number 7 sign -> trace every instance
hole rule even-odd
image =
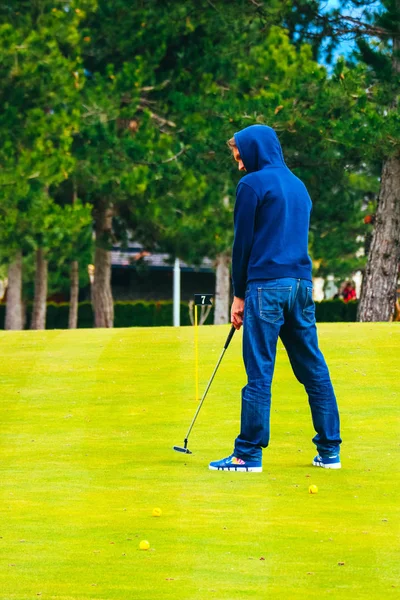
[[[212,301],[213,295],[211,294],[195,294],[194,297],[195,301],[195,305],[200,306],[207,306],[212,305]]]

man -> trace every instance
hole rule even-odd
[[[315,307],[312,297],[312,267],[308,251],[308,231],[312,204],[306,187],[286,166],[278,138],[274,130],[268,126],[253,125],[239,132],[228,142],[241,171],[248,172],[238,183],[234,216],[235,233],[232,260],[232,274],[234,297],[231,312],[231,321],[238,331],[244,324],[243,343],[243,355],[248,381],[242,392],[241,431],[235,441],[233,454],[221,460],[210,462],[210,469],[262,472],[262,448],[268,447],[271,395],[271,388],[278,335],[286,348],[295,376],[305,387],[309,399],[314,427],[317,433],[313,439],[318,451],[312,465],[338,470],[341,466],[339,452],[340,445],[339,418],[337,405],[327,366],[318,345],[315,317]]]

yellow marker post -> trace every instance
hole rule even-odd
[[[198,325],[199,327],[198,318],[198,306],[207,306],[212,305],[212,294],[194,294],[194,315],[195,337],[195,386],[196,402],[199,398],[199,375],[198,352]]]
[[[199,397],[199,376],[198,353],[198,308],[196,304],[195,305],[195,360],[195,400],[198,401]]]

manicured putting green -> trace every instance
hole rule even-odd
[[[263,474],[223,473],[208,470],[208,461],[228,455],[240,421],[240,389],[246,381],[241,359],[241,333],[234,335],[190,438],[191,457],[173,452],[172,445],[181,444],[196,408],[193,328],[21,332],[0,333],[1,375],[0,600],[31,600],[35,598],[65,600],[222,600],[323,598],[344,599],[394,599],[400,597],[399,510],[400,434],[400,326],[395,324],[322,324],[319,328],[320,343],[329,364],[341,411],[343,440],[341,471],[328,471],[310,466],[315,450],[310,441],[313,433],[306,395],[293,376],[284,349],[278,349],[273,395],[271,447],[265,451]],[[202,327],[199,332],[200,392],[204,389],[224,344],[229,327]],[[138,550],[143,539],[150,543],[149,550]],[[318,494],[309,494],[310,485],[318,486]],[[154,507],[161,510],[160,516],[153,516]]]

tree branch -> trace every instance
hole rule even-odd
[[[168,163],[173,161],[175,160],[181,155],[185,152],[186,148],[184,147],[176,154],[172,157],[163,161],[162,160],[162,164]]]
[[[180,151],[173,156],[169,158],[158,163],[154,162],[137,161],[135,164],[150,166],[159,166],[159,165],[168,163],[174,161],[181,155],[186,151],[186,147],[183,147]]]

